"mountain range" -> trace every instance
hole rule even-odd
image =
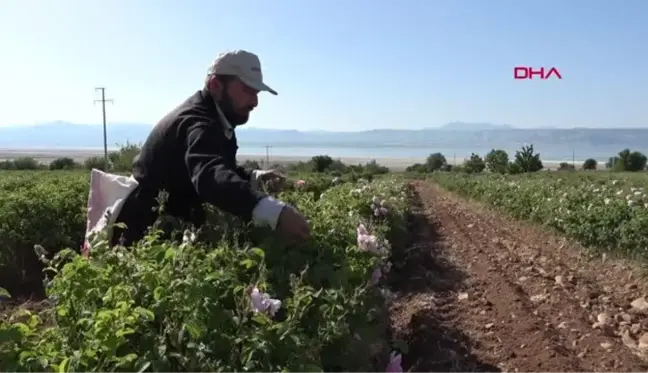
[[[274,148],[296,148],[319,149],[361,148],[368,149],[387,149],[409,151],[414,148],[430,150],[439,149],[454,149],[462,156],[469,155],[473,151],[480,153],[495,148],[512,151],[525,144],[533,144],[535,148],[555,159],[571,158],[574,151],[594,157],[606,157],[626,148],[648,153],[648,128],[584,128],[562,129],[549,128],[523,129],[511,126],[486,123],[472,123],[454,122],[438,127],[415,130],[399,129],[378,129],[355,132],[308,131],[255,128],[243,126],[236,130],[240,148],[261,148],[269,144]],[[63,121],[57,121],[35,125],[0,126],[0,148],[9,149],[62,149],[103,148],[103,129],[101,125],[76,124]],[[107,132],[109,148],[126,142],[137,143],[143,142],[152,128],[151,124],[125,123],[108,123]]]

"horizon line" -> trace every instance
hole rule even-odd
[[[419,128],[377,128],[342,131],[334,131],[322,129],[311,129],[309,130],[295,129],[268,128],[249,126],[243,126],[237,129],[244,131],[249,130],[274,131],[288,131],[306,133],[315,133],[319,132],[332,133],[356,133],[376,131],[401,131],[405,132],[410,131],[441,130],[452,131],[451,125],[455,123],[459,126],[458,130],[466,132],[487,131],[534,130],[641,130],[648,129],[648,126],[640,127],[588,127],[584,126],[576,127],[520,127],[509,125],[501,125],[486,123],[454,122],[437,126],[426,126]],[[38,123],[28,124],[0,124],[0,130],[8,128],[31,128],[41,126],[48,126],[56,124],[66,124],[76,126],[103,126],[103,123],[78,123],[59,120],[48,122],[43,121]],[[107,123],[107,126],[114,125],[124,125],[147,126],[153,127],[155,125],[139,122],[134,122],[121,121],[117,122]],[[477,124],[484,124],[494,126],[495,128],[474,129],[462,127],[461,124],[466,124],[470,125]]]

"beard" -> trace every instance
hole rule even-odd
[[[234,106],[233,101],[229,95],[225,92],[220,100],[216,101],[225,116],[232,126],[236,127],[236,126],[245,124],[249,118],[249,113],[251,109],[244,114],[242,114],[236,110]],[[241,109],[245,111],[245,108]]]

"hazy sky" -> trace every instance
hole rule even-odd
[[[308,129],[357,130],[373,128],[420,128],[455,121],[505,123],[521,127],[562,126],[648,126],[648,0],[547,0],[542,1],[502,0],[272,0],[243,1],[195,0],[0,0],[0,125],[23,124],[53,120],[93,123],[101,122],[100,105],[93,105],[95,85],[104,85],[116,104],[108,106],[108,121],[153,123],[200,87],[209,64],[221,50],[244,48],[260,55],[266,82],[280,93],[277,97],[263,92],[249,123],[251,127]],[[562,80],[513,80],[513,66],[556,67],[563,76]]]

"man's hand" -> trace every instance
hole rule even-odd
[[[275,170],[254,170],[253,174],[257,185],[265,187],[268,192],[275,193],[280,191],[283,187],[286,178],[280,173]]]
[[[310,238],[310,231],[309,226],[306,220],[294,207],[286,205],[282,210],[277,221],[276,231],[287,238],[290,243],[300,243]]]

